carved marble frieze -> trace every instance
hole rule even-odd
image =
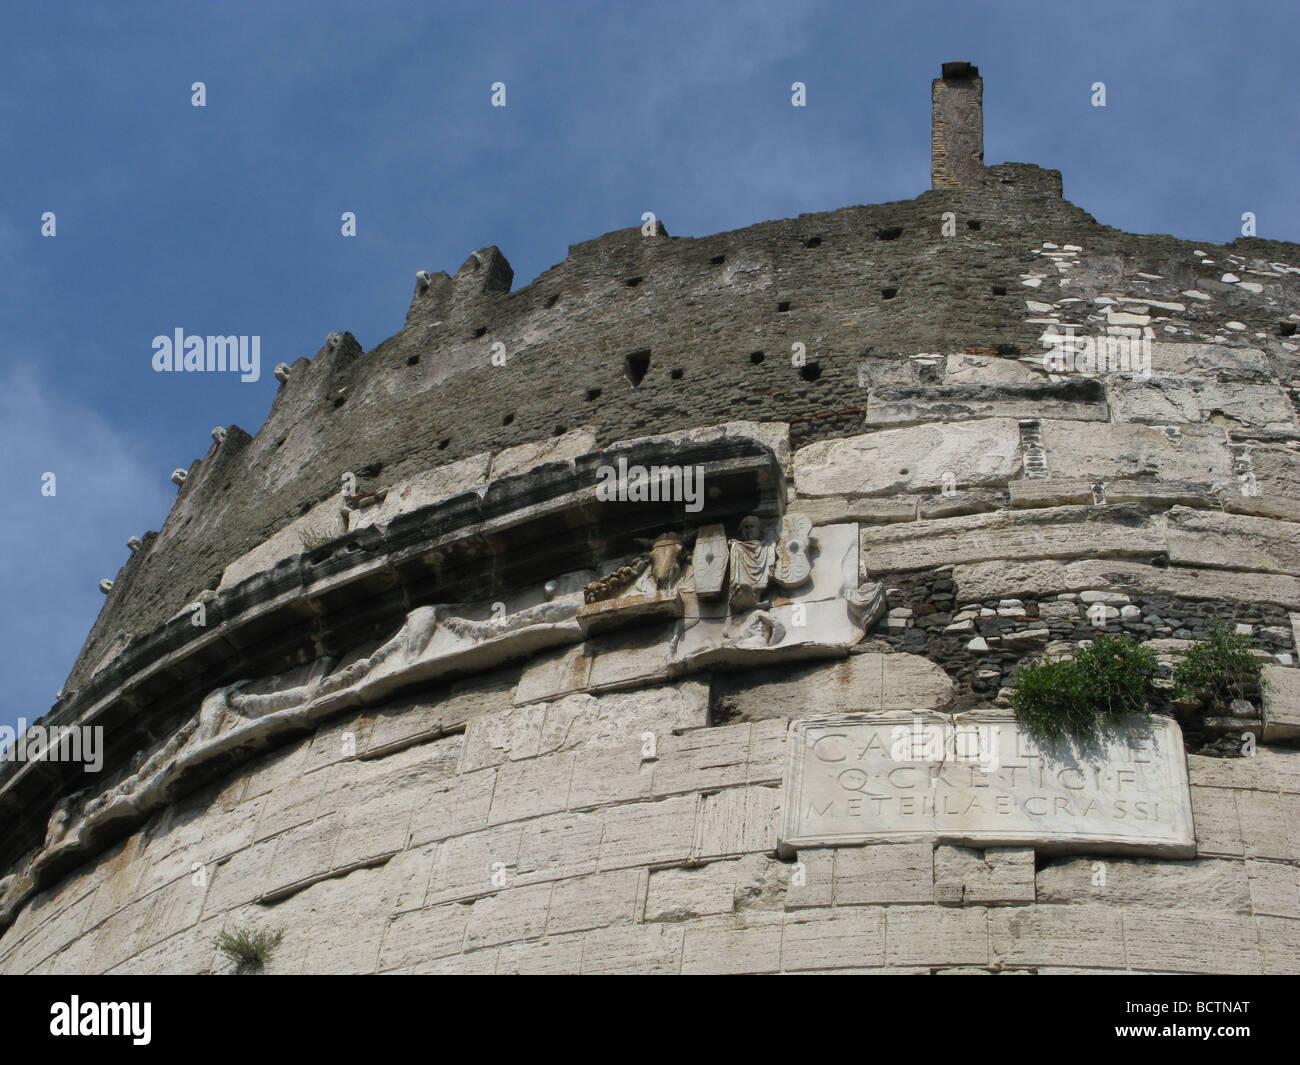
[[[44,725],[95,724],[104,728],[107,766],[121,768],[136,752],[177,731],[178,706],[196,705],[216,686],[283,672],[327,653],[334,656],[395,631],[406,622],[411,604],[490,604],[510,598],[515,589],[539,586],[544,576],[588,570],[588,583],[605,574],[606,560],[645,552],[663,559],[664,548],[649,551],[666,530],[694,531],[700,524],[723,523],[733,528],[748,513],[775,520],[785,509],[785,461],[769,432],[745,422],[637,439],[498,478],[459,494],[398,512],[289,557],[232,585],[201,593],[197,601],[151,632],[122,634],[97,670],[78,689],[63,691]],[[0,812],[12,825],[0,840],[0,868],[18,868],[43,841],[39,826],[61,799],[85,785],[77,765],[0,761]],[[491,630],[500,617],[439,615],[445,624],[433,644],[452,667],[469,672],[498,657],[497,641],[509,643],[515,656],[583,637],[575,609],[583,604],[580,587],[570,616],[558,621],[554,610],[531,602],[518,609],[540,608],[508,633]],[[669,454],[680,464],[702,468],[707,490],[699,513],[689,512],[682,501],[658,500],[603,503],[597,498],[598,472],[609,464],[653,465]],[[394,665],[378,662],[366,690],[378,693]],[[463,643],[443,646],[459,627]]]
[[[832,525],[817,531],[802,514],[786,514],[773,523],[748,514],[738,522],[731,538],[721,522],[683,532],[667,531],[645,541],[643,554],[612,560],[596,570],[571,571],[502,601],[459,604],[426,603],[409,610],[396,632],[338,657],[323,655],[306,665],[262,678],[242,678],[207,691],[193,715],[149,751],[139,751],[128,772],[108,788],[82,790],[62,798],[49,817],[44,840],[22,872],[0,884],[0,925],[32,890],[199,783],[283,737],[304,733],[344,709],[379,704],[401,690],[449,676],[471,674],[567,645],[583,667],[567,670],[570,685],[538,683],[555,672],[529,668],[516,693],[516,703],[581,689],[599,690],[645,683],[699,670],[847,653],[885,609],[880,585],[857,586],[857,527]]]

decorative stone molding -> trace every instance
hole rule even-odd
[[[782,470],[767,443],[741,430],[647,439],[545,465],[353,532],[207,596],[205,626],[195,626],[187,608],[156,632],[123,645],[72,700],[61,703],[48,723],[94,723],[106,728],[108,766],[121,766],[156,735],[179,735],[175,708],[211,698],[213,680],[226,691],[226,712],[256,711],[243,734],[260,740],[324,713],[453,671],[473,671],[547,647],[581,640],[579,588],[593,577],[579,575],[623,544],[654,542],[648,574],[656,581],[675,581],[671,528],[689,528],[683,501],[601,504],[596,500],[597,468],[619,462],[653,464],[669,445],[674,462],[701,466],[709,491],[700,519],[733,524],[754,513],[776,517],[785,506]],[[401,631],[373,654],[330,673],[327,654],[316,688],[299,692],[300,704],[264,717],[266,703],[240,687],[241,677],[275,675],[297,662],[319,658],[322,646],[338,655],[371,639],[377,626],[401,624]],[[2,762],[0,766],[0,808],[39,809],[51,793],[65,793],[76,767],[53,762]],[[479,598],[480,616],[460,616],[454,607],[405,608],[405,602],[459,594]],[[30,815],[6,837],[4,860],[13,863],[36,843]],[[484,597],[531,585],[538,591],[504,616],[492,616]],[[157,766],[151,778],[129,786],[163,801],[177,770]],[[35,865],[39,877],[62,865],[70,850],[55,847],[56,855]],[[112,822],[139,804],[123,794],[110,805]],[[181,776],[191,776],[204,759],[189,751]],[[797,552],[786,552],[787,578],[797,575]],[[753,651],[755,630],[735,637]],[[310,632],[299,623],[308,612],[316,619]],[[255,633],[277,633],[270,643]],[[365,615],[352,608],[365,601]]]

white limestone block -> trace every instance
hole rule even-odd
[[[490,453],[484,452],[452,463],[425,471],[391,486],[382,502],[374,506],[348,511],[348,531],[369,526],[386,524],[395,517],[441,501],[486,484],[492,457]]]
[[[583,427],[571,430],[561,435],[505,449],[491,458],[487,479],[494,480],[504,477],[521,474],[545,463],[573,458],[596,449],[596,435],[591,429]]]
[[[964,487],[1005,483],[1021,472],[1019,422],[1008,418],[992,418],[963,422],[890,429],[849,438],[816,442],[798,450],[794,456],[795,484],[800,497],[848,494],[869,496],[943,487],[946,475]]]
[[[1199,425],[1180,426],[1177,434],[1164,433],[1156,426],[1049,420],[1042,422],[1042,438],[1053,479],[1086,479],[1090,481],[1136,478],[1143,474],[1156,475],[1159,480],[1182,480],[1211,483],[1217,486],[1236,486],[1237,480],[1223,430],[1217,426]]]

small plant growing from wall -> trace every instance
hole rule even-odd
[[[1232,714],[1234,701],[1247,701],[1262,690],[1261,662],[1251,653],[1249,636],[1230,632],[1222,623],[1212,627],[1207,639],[1194,644],[1173,670],[1175,698],[1198,701],[1206,714],[1212,716]]]
[[[260,972],[282,940],[284,933],[280,930],[270,930],[254,931],[246,928],[230,933],[223,930],[215,940],[216,947],[237,965],[236,974],[250,974]]]
[[[1159,666],[1155,654],[1125,637],[1101,633],[1090,645],[1079,648],[1072,660],[1036,661],[1021,667],[1010,700],[1020,722],[1033,734],[1051,739],[1065,734],[1079,739],[1094,736],[1110,720],[1134,714],[1150,715],[1147,703],[1150,683]]]
[[[328,533],[321,531],[310,531],[304,530],[299,533],[300,549],[302,554],[311,554],[331,542],[333,538]]]

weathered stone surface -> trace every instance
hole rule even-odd
[[[505,943],[523,941],[540,937],[545,930],[552,891],[550,883],[505,890],[495,895],[480,898],[469,907],[471,911],[465,927],[464,951],[468,951]]]
[[[759,422],[743,420],[737,420],[714,425],[709,425],[663,433],[647,439],[653,440],[656,450],[662,451],[664,462],[672,462],[672,453],[686,443],[699,444],[715,443],[737,438],[757,440],[771,450],[783,470],[790,471],[791,451],[789,425],[778,421]],[[610,447],[615,447],[637,438],[623,438],[615,441]]]
[[[1249,882],[1249,898],[1253,914],[1300,918],[1300,874],[1294,864],[1271,861],[1250,860],[1244,863]]]
[[[1263,740],[1269,743],[1277,742],[1294,743],[1300,740],[1300,669],[1265,664],[1262,671],[1264,689],[1262,694],[1264,723]]]
[[[1098,905],[995,908],[987,912],[991,959],[1001,965],[1056,965],[1118,969],[1126,967],[1121,915],[1118,910]]]
[[[794,456],[795,483],[799,496],[877,495],[944,487],[946,475],[958,487],[1005,484],[1021,470],[1019,426],[1010,417],[981,420],[886,430],[841,440],[824,441],[799,449]]]
[[[1245,857],[1286,861],[1300,861],[1300,842],[1292,828],[1300,814],[1300,797],[1257,790],[1242,790],[1235,793],[1237,810],[1242,836]]]
[[[1292,508],[1289,515],[1265,514],[1261,516],[1284,517],[1288,520],[1299,520],[1293,516],[1300,500],[1300,449],[1296,449],[1294,436],[1289,445],[1253,446],[1250,450],[1251,469],[1254,475],[1254,488],[1260,494],[1254,498],[1270,498],[1274,501],[1290,501]],[[1267,431],[1255,430],[1252,435],[1263,436]]]
[[[623,805],[613,808],[604,816],[605,828],[600,851],[600,869],[607,870],[662,863],[684,862],[691,853],[695,830],[697,800],[694,794],[648,802]]]
[[[494,974],[499,975],[574,975],[580,972],[584,937],[580,935],[565,935],[553,938],[503,945],[498,949]]]
[[[348,511],[348,531],[372,525],[385,524],[395,517],[451,497],[486,483],[492,459],[491,453],[484,452],[446,465],[433,468],[391,486],[382,502],[372,506]],[[509,461],[521,462],[517,457]]]
[[[954,692],[953,682],[941,668],[917,655],[868,652],[829,664],[799,670],[761,671],[756,674],[717,675],[714,682],[714,714],[726,720],[759,720],[836,714],[861,711],[946,707]]]
[[[1224,510],[1230,513],[1261,517],[1293,522],[1300,522],[1300,499],[1276,496],[1243,496],[1224,493],[1222,500]]]
[[[1046,374],[1042,369],[1030,366],[1019,360],[997,357],[967,354],[953,354],[946,359],[943,384],[961,385],[998,384],[1021,385],[1043,384],[1047,382]]]
[[[735,912],[738,904],[749,902],[763,893],[775,863],[760,854],[735,860],[714,862],[695,868],[681,868],[652,871],[649,875],[644,917],[646,921],[675,921]]]
[[[385,931],[377,968],[382,971],[460,953],[472,908],[452,903],[398,914]]]
[[[1161,480],[1208,482],[1217,487],[1226,486],[1236,490],[1237,482],[1223,429],[1214,426],[1186,425],[1164,432],[1152,426],[1132,424],[1098,424],[1087,422],[1043,420],[1042,437],[1052,477],[1066,479],[1112,480],[1154,476]]]
[[[708,597],[721,595],[725,588],[728,565],[728,548],[725,526],[718,524],[703,526],[698,532],[692,556],[692,566],[696,595]]]
[[[1202,856],[1242,857],[1245,853],[1245,845],[1234,792],[1224,788],[1191,786],[1191,795],[1198,853]]]
[[[758,852],[769,853],[776,848],[776,825],[779,809],[779,793],[776,787],[753,786],[741,788],[729,788],[700,798],[691,853],[695,859]],[[749,775],[755,777],[751,763]]]
[[[976,418],[1049,418],[1104,421],[1109,417],[1105,389],[1095,380],[1085,378],[1049,383],[993,383],[916,386],[885,386],[869,390],[866,426],[905,425],[927,422]]]
[[[1300,526],[1267,518],[1209,512],[1177,507],[1168,513],[1168,539],[1170,561],[1176,564],[1294,575],[1300,575]]]
[[[335,495],[314,506],[305,514],[295,519],[279,530],[257,547],[231,562],[223,571],[217,590],[223,590],[272,567],[278,562],[310,551],[314,547],[347,533],[347,513],[343,508],[341,496]]]
[[[1032,844],[1047,848],[1105,848],[1186,857],[1195,852],[1182,734],[1172,718],[1124,726],[1096,752],[1076,752],[1068,741],[1039,747],[1018,727],[1013,715],[997,711],[974,711],[955,717],[890,713],[795,722],[791,732],[788,767],[782,794],[781,849],[874,842],[931,840],[980,847]]]
[[[1300,580],[1290,576],[1261,573],[1245,573],[1182,567],[1165,569],[1119,559],[1074,561],[1027,561],[1012,560],[955,565],[953,578],[964,600],[981,600],[1023,595],[1035,597],[1109,586],[1131,586],[1143,591],[1165,592],[1197,600],[1212,598],[1235,602],[1267,602],[1292,607],[1300,606]]]
[[[835,849],[833,899],[835,905],[922,903],[932,900],[934,875],[933,846],[928,843],[912,844],[901,843],[839,848]]]
[[[1256,918],[1255,924],[1258,932],[1262,971],[1269,974],[1300,974],[1300,921],[1270,917]]]
[[[941,905],[985,905],[1029,903],[1035,900],[1035,857],[1033,848],[988,848],[982,851],[940,844],[935,850],[933,896],[934,902]]]
[[[886,961],[893,966],[927,965],[988,965],[990,951],[988,911],[978,907],[958,909],[932,906],[894,906],[885,911],[886,933]]]
[[[1285,392],[1277,385],[1176,378],[1133,379],[1121,375],[1111,384],[1110,393],[1116,421],[1165,425],[1220,420],[1228,424],[1269,428],[1294,427],[1294,416]]]
[[[227,929],[252,924],[277,926],[285,931],[284,943],[274,952],[266,971],[317,974],[369,973],[377,970],[382,940],[394,905],[393,886],[381,868],[364,869],[317,883],[278,904],[273,915],[249,908],[228,914]],[[214,971],[230,971],[234,966],[222,956],[226,969],[214,967]]]
[[[1137,503],[1160,509],[1180,505],[1204,509],[1218,509],[1218,502],[1209,485],[1184,482],[1144,482],[1127,480],[1105,482],[1104,493],[1106,503]]]
[[[1093,482],[1086,480],[1021,480],[1010,482],[1009,487],[1012,506],[1023,509],[1069,505],[1085,505],[1094,503]]]
[[[1224,974],[1245,974],[1262,972],[1262,964],[1254,922],[1247,918],[1220,917],[1213,919],[1188,920],[1184,915],[1163,910],[1129,909],[1123,915],[1123,938],[1128,955],[1142,959],[1143,968],[1157,971]]]
[[[1217,859],[1203,859],[1187,861],[1157,861],[1137,858],[1090,857],[1055,860],[1045,865],[1037,874],[1037,899],[1039,903],[1096,903],[1119,907],[1171,908],[1181,912],[1250,913],[1251,896],[1245,869],[1241,862]]]
[[[841,522],[859,522],[869,524],[885,524],[896,522],[917,520],[917,502],[915,498],[888,499],[862,496],[825,496],[821,497],[801,497],[794,504],[817,524]]]
[[[864,577],[893,571],[975,563],[992,559],[1097,557],[1158,554],[1165,550],[1164,524],[1130,505],[1109,507],[1066,507],[937,520],[904,526],[862,527],[860,555]]]
[[[604,824],[598,813],[558,812],[526,820],[521,833],[514,883],[519,885],[586,876],[596,871]]]
[[[498,771],[488,819],[489,824],[503,824],[564,810],[567,804],[574,765],[574,755],[568,752],[558,752],[541,757],[504,763]]]
[[[572,430],[557,436],[504,449],[491,458],[487,479],[491,480],[522,473],[547,462],[566,460],[596,449],[597,441],[595,433],[589,427]]]
[[[656,794],[663,795],[738,786],[745,783],[749,751],[751,728],[748,723],[705,729],[697,729],[678,736],[666,735],[657,743],[654,788]]]
[[[630,593],[613,600],[601,600],[578,607],[577,620],[584,637],[590,638],[616,629],[674,620],[683,616],[684,604],[681,593],[675,589],[667,592],[641,593]]]
[[[625,927],[613,927],[594,931],[586,935],[582,957],[582,974],[637,974],[642,975],[680,972],[684,933],[681,925],[652,923]]]
[[[922,520],[991,512],[1000,509],[1004,504],[996,489],[979,489],[972,491],[961,491],[921,498],[917,508],[917,517]]]
[[[830,907],[833,900],[833,877],[836,848],[807,849],[791,867],[791,874],[785,897],[784,904],[787,911],[810,907]]]
[[[774,973],[780,970],[782,934],[782,918],[779,914],[751,916],[743,927],[727,925],[691,926],[686,929],[681,966],[681,974],[756,973]]]
[[[786,915],[782,945],[782,969],[788,972],[841,969],[883,965],[885,960],[885,909],[873,907],[854,907],[845,909],[801,910]]]
[[[427,789],[413,809],[411,823],[411,846],[417,846],[443,839],[486,826],[497,774],[496,769],[487,769],[480,772],[464,774],[446,781],[435,789]]]
[[[709,696],[709,686],[706,680],[684,680],[661,687],[599,696],[575,695],[545,705],[545,712],[539,738],[539,754],[554,750],[579,750],[591,747],[610,748],[622,742],[630,731],[638,736],[646,729],[656,729],[664,734],[700,728],[707,724]]]
[[[1207,378],[1230,377],[1236,379],[1244,377],[1267,377],[1270,372],[1266,356],[1259,349],[1218,344],[1190,343],[1177,343],[1154,341],[1151,345],[1151,371],[1153,375],[1174,378],[1198,377]]]

